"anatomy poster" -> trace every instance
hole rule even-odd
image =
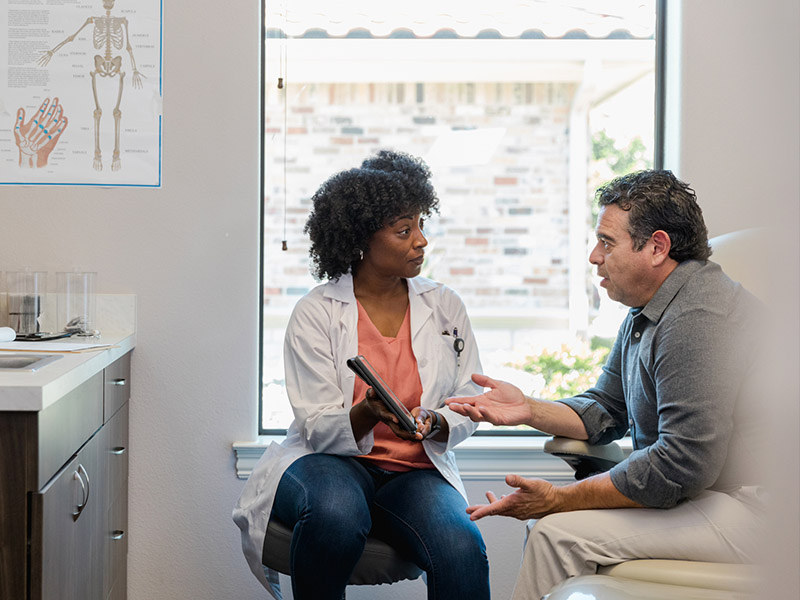
[[[0,45],[0,185],[84,185],[161,187],[162,51],[162,0],[0,0],[0,30],[7,32],[7,42]]]

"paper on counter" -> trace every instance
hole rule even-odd
[[[45,353],[66,353],[92,351],[104,350],[113,347],[114,344],[85,342],[58,342],[14,341],[0,343],[0,351],[34,352]]]

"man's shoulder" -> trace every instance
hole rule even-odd
[[[708,260],[699,264],[675,296],[674,307],[682,311],[691,310],[706,310],[716,313],[726,313],[732,310],[744,290],[741,285],[729,278],[718,264]]]
[[[760,301],[739,283],[732,280],[724,273],[719,265],[710,261],[705,261],[691,274],[665,310],[659,322],[662,331],[676,333],[691,338],[698,336],[735,336],[748,331],[757,323],[763,312]]]

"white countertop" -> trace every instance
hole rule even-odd
[[[111,333],[90,341],[94,344],[107,344],[111,347],[103,349],[75,352],[64,352],[54,353],[61,358],[32,372],[24,371],[0,370],[0,411],[41,411],[135,347],[135,334],[131,332]],[[61,342],[65,344],[74,344],[74,340],[67,339],[48,342],[48,347]],[[52,355],[52,352],[25,352],[26,355],[34,353]],[[14,350],[3,350],[1,354],[13,354]]]

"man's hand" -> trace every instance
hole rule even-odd
[[[543,479],[528,479],[515,475],[506,475],[506,483],[517,490],[498,499],[492,491],[485,493],[490,504],[468,506],[467,511],[472,521],[491,515],[509,516],[522,520],[541,518],[552,513],[591,509],[624,508],[639,508],[643,506],[626,497],[616,489],[608,473],[603,473],[563,486],[555,486]]]
[[[474,521],[487,516],[494,515],[507,516],[522,520],[542,517],[553,512],[557,512],[558,489],[547,481],[540,479],[526,479],[517,475],[507,475],[505,480],[508,485],[517,489],[510,494],[502,496],[498,499],[496,495],[490,491],[485,494],[490,504],[482,505],[472,505],[467,508],[470,519]]]
[[[456,413],[469,417],[472,421],[479,422],[485,421],[497,425],[531,425],[532,415],[530,400],[515,386],[507,382],[496,380],[481,374],[472,374],[472,380],[477,384],[483,387],[490,387],[489,391],[477,396],[449,398],[445,401],[446,405]]]

